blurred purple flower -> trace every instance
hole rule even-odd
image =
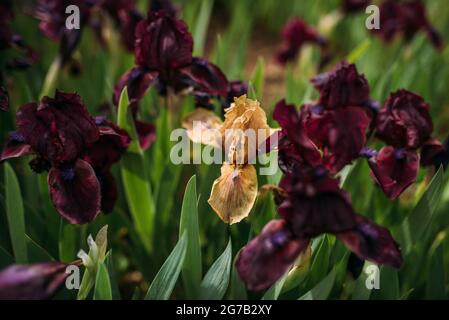
[[[395,36],[399,34],[403,35],[406,40],[412,39],[418,31],[422,31],[426,32],[433,45],[438,49],[442,49],[443,43],[441,36],[429,22],[426,16],[426,9],[421,0],[414,0],[405,2],[401,2],[396,0],[386,0],[380,4],[380,29],[373,29],[372,32],[382,38],[387,42],[392,41]]]
[[[365,11],[365,8],[370,5],[371,1],[372,0],[342,0],[341,5],[343,12],[347,14],[350,13],[354,13],[360,11]]]
[[[318,32],[311,27],[307,25],[304,21],[297,17],[294,17],[285,24],[282,31],[282,35],[283,43],[280,49],[278,50],[276,58],[279,63],[284,65],[288,62],[294,60],[297,56],[300,50],[304,44],[311,43],[316,44],[322,47],[326,46],[327,42]]]
[[[63,285],[69,274],[65,272],[66,270],[67,264],[56,262],[45,262],[28,265],[13,265],[8,267],[0,272],[0,300],[39,300],[51,298]]]
[[[441,165],[445,170],[449,162],[449,138],[446,138],[443,143],[436,139],[430,139],[423,145],[421,149],[421,153],[420,157],[421,165],[425,166],[429,166],[433,165],[437,170]]]
[[[7,90],[2,86],[0,86],[0,110],[3,111],[8,111],[9,109],[9,96]]]

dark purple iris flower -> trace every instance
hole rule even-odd
[[[27,265],[13,265],[5,269],[0,272],[0,300],[41,300],[51,298],[63,285],[69,273],[66,273],[67,264],[59,262],[46,262]]]
[[[423,157],[421,161],[422,165],[427,165],[431,164],[433,158],[437,159],[438,154],[443,155],[442,151],[443,147],[437,140],[431,138],[433,127],[432,120],[429,112],[430,106],[419,96],[406,90],[400,90],[391,94],[378,114],[376,121],[376,136],[385,142],[387,146],[381,149],[379,153],[370,159],[369,163],[373,176],[384,192],[391,199],[397,198],[402,192],[416,180],[420,161],[418,150],[422,148],[421,152]]]
[[[399,148],[416,149],[420,148],[430,137],[433,130],[432,120],[429,112],[430,106],[419,96],[407,90],[400,90],[391,94],[380,111],[377,118],[376,131],[377,137],[384,141],[389,145]]]
[[[0,86],[0,110],[3,111],[8,111],[9,109],[9,96],[7,90],[2,86]]]
[[[0,161],[25,155],[32,154],[36,156],[30,163],[31,168],[37,173],[48,171],[48,183],[51,199],[57,211],[71,223],[80,224],[89,222],[95,218],[102,209],[105,213],[111,211],[116,199],[115,183],[110,171],[112,164],[118,161],[121,155],[129,145],[130,139],[126,132],[115,125],[103,119],[93,119],[88,112],[78,94],[56,91],[55,98],[45,97],[38,103],[29,103],[20,108],[16,117],[17,131],[10,134],[9,139],[1,156]]]
[[[279,63],[283,65],[295,59],[303,45],[310,43],[319,45],[321,47],[325,47],[327,44],[326,40],[315,30],[298,17],[294,17],[286,23],[287,24],[283,27],[282,34],[283,43],[277,54],[276,58]]]
[[[305,250],[311,238],[324,233],[329,233],[333,234],[361,259],[398,268],[402,265],[402,256],[398,245],[392,237],[389,231],[353,211],[348,195],[339,186],[339,181],[331,177],[323,167],[305,167],[300,164],[290,173],[285,173],[279,186],[283,192],[277,195],[279,204],[278,212],[283,219],[271,221],[257,237],[252,240],[241,250],[236,262],[236,267],[241,278],[250,290],[258,291],[266,289],[275,283],[293,264],[300,253]]]
[[[406,40],[411,40],[418,31],[422,31],[426,32],[433,45],[438,49],[442,49],[443,43],[441,36],[429,22],[426,16],[426,9],[421,0],[416,0],[403,2],[395,0],[385,0],[380,6],[380,29],[372,29],[373,33],[379,36],[388,42],[393,40],[395,36],[399,34],[403,35]]]

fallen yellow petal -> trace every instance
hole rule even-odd
[[[237,165],[226,163],[221,168],[221,176],[214,181],[208,202],[220,218],[226,223],[232,224],[240,221],[249,215],[250,211],[254,204],[257,194],[257,176],[255,167],[249,164],[243,165]]]

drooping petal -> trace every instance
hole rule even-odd
[[[24,137],[18,132],[12,132],[9,137],[0,157],[0,162],[9,159],[24,156],[32,153],[32,149],[29,145],[25,143]]]
[[[442,143],[437,139],[431,139],[424,144],[421,148],[420,158],[422,166],[429,166],[433,165],[437,170],[441,165],[445,170],[449,162],[449,138],[445,138],[447,139]]]
[[[210,145],[221,149],[223,143],[222,138],[219,131],[223,123],[221,119],[217,116],[212,111],[201,108],[196,108],[195,110],[184,118],[182,122],[182,127],[187,130],[187,134],[192,141],[196,143],[201,143],[206,145]]]
[[[16,120],[18,131],[23,135],[25,142],[29,144],[36,153],[51,161],[59,163],[65,161],[72,161],[78,157],[91,145],[99,139],[99,131],[94,121],[88,112],[79,95],[75,93],[65,93],[57,91],[54,99],[48,97],[44,97],[39,105],[32,103],[22,106],[17,114]]]
[[[377,118],[377,136],[388,144],[397,148],[403,148],[416,149],[420,147],[429,139],[433,129],[432,119],[429,112],[430,106],[419,96],[409,91],[403,89],[391,94],[380,111]]]
[[[121,93],[126,85],[127,91],[130,102],[130,106],[134,104],[141,99],[142,99],[146,92],[155,80],[157,76],[157,72],[151,72],[145,68],[141,67],[134,67],[126,72],[120,79],[118,83],[114,87],[113,99],[113,103],[118,106],[119,101]]]
[[[203,58],[194,57],[189,65],[179,70],[177,85],[182,89],[189,87],[192,87],[194,91],[197,91],[208,94],[226,97],[228,86],[228,82],[226,77],[220,69],[219,67]]]
[[[9,110],[9,96],[7,90],[2,86],[0,86],[0,110],[5,112]]]
[[[73,166],[66,166],[62,168],[51,168],[48,175],[48,182],[49,190],[52,202],[59,214],[73,224],[82,224],[90,222],[97,216],[100,211],[101,195],[101,187],[93,169],[89,163],[83,160],[78,159]]]
[[[83,157],[84,160],[90,163],[94,170],[108,170],[115,163],[119,161],[123,153],[125,152],[129,145],[131,140],[127,132],[116,125],[98,116],[95,121],[99,128],[100,132],[100,139],[90,146]]]
[[[363,216],[358,216],[357,219],[358,220],[356,228],[348,232],[337,234],[337,238],[344,243],[347,247],[361,258],[381,265],[385,265],[398,268],[402,265],[402,256],[399,247],[387,229],[376,224]]]
[[[221,168],[221,176],[214,181],[208,202],[220,218],[226,223],[232,224],[240,221],[248,216],[257,196],[257,175],[256,170],[253,165],[236,165],[224,163]]]
[[[256,291],[260,291],[268,288],[272,285],[286,272],[291,268],[298,256],[307,248],[309,241],[296,239],[289,229],[286,220],[273,220],[267,224],[259,235],[248,243],[240,252],[236,261],[236,267],[240,277],[246,285],[249,290]]]
[[[333,70],[327,73],[321,74],[311,80],[312,83],[320,93],[319,104],[323,106],[327,109],[334,109],[349,106],[364,106],[369,100],[369,86],[367,81],[363,74],[359,74],[355,65],[343,61],[336,66]]]
[[[291,173],[286,173],[281,180],[279,186],[286,191],[287,195],[280,204],[278,208],[278,212],[289,224],[293,233],[300,238],[311,238],[319,235],[323,233],[336,233],[350,230],[356,226],[355,215],[348,194],[340,189],[338,180],[329,176],[324,168],[316,167],[318,168],[297,168]]]
[[[414,151],[410,151],[402,149],[396,149],[390,146],[386,146],[380,150],[376,157],[370,159],[369,164],[371,169],[372,175],[385,194],[391,199],[395,199],[408,187],[414,182],[415,182],[419,166],[419,155]]]
[[[193,39],[185,22],[177,19],[168,15],[163,11],[149,12],[147,19],[140,21],[136,28],[136,38],[135,47],[136,65],[145,66],[151,70],[159,71],[165,74],[169,71],[183,67],[191,63],[192,59]]]
[[[156,138],[156,129],[154,125],[153,124],[137,120],[135,120],[135,124],[137,133],[139,140],[140,148],[145,151],[146,150],[155,142]]]
[[[0,272],[0,300],[36,300],[49,299],[61,288],[69,274],[65,272],[67,265],[60,262],[45,262],[28,265],[12,265]]]

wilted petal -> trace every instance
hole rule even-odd
[[[12,132],[9,137],[4,149],[1,154],[0,158],[0,162],[8,159],[13,158],[24,156],[32,153],[32,149],[29,145],[25,143],[24,137],[18,132]]]
[[[225,76],[218,66],[215,65],[203,58],[194,57],[190,65],[179,70],[178,81],[178,87],[179,85],[181,90],[187,87],[191,87],[196,91],[202,92],[207,94],[227,97],[228,82]]]
[[[249,290],[256,291],[260,291],[268,288],[272,285],[290,269],[295,261],[302,252],[307,249],[309,241],[296,239],[289,229],[285,220],[273,220],[267,224],[259,235],[248,243],[240,252],[236,261],[236,267],[240,277],[246,285]]]
[[[349,106],[364,106],[369,100],[369,86],[367,81],[363,74],[359,74],[355,65],[343,61],[336,66],[331,72],[321,74],[311,80],[312,83],[320,93],[320,97],[319,104],[323,106],[327,109],[332,109]]]
[[[0,110],[3,111],[8,111],[9,109],[9,96],[7,91],[2,85],[0,88]]]
[[[400,90],[391,94],[380,111],[377,118],[377,136],[388,144],[398,148],[405,148],[416,149],[420,147],[429,139],[433,129],[432,119],[429,112],[430,106],[419,96],[407,90]]]
[[[191,63],[192,59],[193,39],[185,22],[177,19],[168,15],[164,11],[154,12],[149,11],[148,18],[139,22],[136,28],[136,37],[135,48],[136,64],[147,67],[152,70],[160,71],[164,74],[170,70],[181,68]]]
[[[414,182],[415,182],[419,166],[419,155],[414,151],[409,151],[402,149],[395,149],[389,145],[380,150],[375,158],[370,159],[369,164],[373,176],[386,195],[391,199],[395,199],[409,186]]]
[[[74,166],[66,166],[62,168],[53,168],[49,171],[48,178],[48,183],[51,199],[58,213],[73,224],[81,224],[90,222],[97,216],[100,211],[101,191],[101,187],[93,169],[89,163],[83,160],[77,160]]]
[[[196,108],[193,112],[186,116],[182,122],[183,128],[187,130],[187,134],[192,141],[196,143],[201,143],[206,145],[210,145],[218,148],[222,148],[222,138],[219,131],[223,123],[221,119],[215,115],[212,111],[201,108]]]
[[[257,175],[256,170],[253,165],[236,165],[224,163],[221,168],[221,176],[214,181],[208,202],[220,218],[226,223],[232,224],[240,221],[249,215],[255,201],[257,194]]]
[[[138,135],[140,148],[143,150],[147,150],[153,143],[156,139],[156,129],[154,125],[153,124],[137,120],[135,122],[136,130]]]
[[[69,274],[65,272],[67,265],[59,262],[46,262],[27,265],[13,265],[5,269],[0,272],[0,300],[38,300],[51,298],[62,286]]]
[[[126,85],[130,104],[132,104],[142,99],[148,89],[155,80],[157,76],[157,73],[148,71],[146,68],[138,67],[134,67],[126,72],[120,79],[114,88],[113,99],[114,104],[118,106],[121,93]]]
[[[344,243],[347,247],[361,258],[381,265],[385,265],[398,268],[402,265],[402,256],[399,247],[387,229],[378,225],[366,218],[358,215],[357,220],[358,220],[356,228],[353,230],[348,232],[337,234],[337,238]]]

